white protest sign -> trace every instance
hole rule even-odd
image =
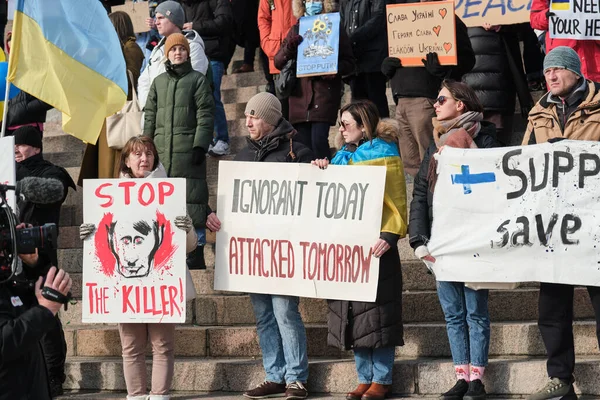
[[[438,159],[438,177],[434,193],[433,206],[434,219],[429,250],[436,259],[434,266],[436,278],[441,281],[478,282],[509,282],[532,281],[600,286],[600,142],[566,141],[519,147],[473,150],[456,149],[446,147]]]
[[[82,294],[83,302],[82,321],[92,323],[138,322],[142,323],[163,322],[168,323],[185,322],[186,310],[186,281],[185,254],[186,232],[173,226],[175,217],[186,215],[186,179],[105,179],[101,180],[84,180],[83,205],[84,223],[93,223],[96,227],[95,233],[84,241]]]
[[[557,38],[583,40],[600,40],[600,2],[597,0],[551,0],[550,11],[555,14],[549,17],[549,30],[551,38]]]
[[[16,175],[14,137],[12,136],[9,136],[0,138],[0,184],[14,186],[16,181]],[[7,202],[12,209],[16,214],[15,203],[15,193],[12,189],[6,192]]]
[[[319,298],[365,301],[375,301],[379,270],[379,260],[372,255],[371,248],[379,237],[380,232],[386,169],[381,166],[329,166],[325,171],[308,164],[232,162],[220,161],[219,166],[218,215],[223,225],[216,238],[215,289]]]

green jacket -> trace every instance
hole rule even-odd
[[[215,107],[210,83],[202,73],[193,70],[189,61],[179,65],[173,65],[167,60],[166,72],[156,77],[152,83],[145,107],[144,135],[153,138],[161,162],[164,166],[169,177],[181,177],[186,178],[187,207],[196,228],[205,228],[208,205],[208,188],[206,180],[206,162],[195,166],[192,161],[193,148],[200,147],[206,152],[213,137],[213,131]]]

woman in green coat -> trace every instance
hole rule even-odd
[[[208,205],[208,188],[206,180],[206,152],[212,140],[215,108],[211,87],[205,75],[193,69],[189,58],[190,50],[188,40],[181,34],[170,34],[165,43],[166,72],[156,77],[152,83],[145,107],[144,135],[153,138],[159,155],[169,177],[177,177],[186,178],[187,191],[186,196],[187,208],[198,234],[199,246],[188,258],[188,266],[192,269],[204,268],[203,245],[205,241],[205,231],[206,219],[212,212]]]

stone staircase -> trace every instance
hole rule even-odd
[[[174,391],[191,392],[219,391],[240,393],[265,379],[250,300],[247,294],[213,291],[215,234],[208,233],[206,251],[207,271],[191,271],[198,296],[196,300],[187,304],[187,322],[176,329]],[[396,349],[393,392],[399,395],[437,395],[455,383],[443,316],[437,298],[434,279],[414,256],[406,239],[402,239],[399,244],[404,276],[403,303],[406,345]],[[489,302],[492,324],[490,353],[491,359],[485,381],[488,393],[503,397],[528,394],[544,385],[546,380],[544,347],[537,328],[537,284],[528,283],[515,290],[491,291]],[[61,312],[68,348],[66,389],[79,390],[125,391],[117,325],[105,324],[90,325],[81,323],[81,302],[80,301]],[[310,365],[309,389],[311,393],[344,393],[355,387],[356,377],[352,353],[326,346],[326,302],[318,299],[301,299],[300,308],[307,330]],[[574,326],[576,341],[578,391],[588,395],[600,395],[600,356],[598,352],[593,310],[584,287],[575,290],[575,312],[577,320]],[[222,95],[228,120],[232,155],[221,159],[229,159],[245,145],[244,110],[248,98],[264,89],[264,79],[261,72],[223,76]],[[78,236],[78,227],[82,220],[82,191],[80,187],[77,192],[71,191],[62,211],[59,244],[59,265],[73,276],[73,295],[81,300],[82,244]],[[84,147],[80,141],[61,132],[60,113],[54,110],[48,114],[44,144],[44,153],[47,159],[66,168],[76,181]],[[208,173],[211,207],[216,204],[218,159],[208,158]],[[516,144],[523,132],[522,125],[512,142]],[[412,179],[407,179],[409,199],[412,191]],[[343,101],[350,101],[349,90],[347,86]],[[393,102],[388,88],[390,109],[393,116]],[[329,134],[332,140],[337,128],[332,127]]]

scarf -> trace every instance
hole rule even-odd
[[[483,118],[483,113],[472,111],[468,111],[454,119],[446,121],[439,121],[435,118],[431,119],[434,127],[433,136],[437,150],[436,155],[443,146],[447,146],[466,149],[471,148],[478,148],[474,141],[481,128],[480,122]],[[429,184],[429,190],[433,193],[437,180],[437,160],[433,154],[430,159],[427,176]]]

